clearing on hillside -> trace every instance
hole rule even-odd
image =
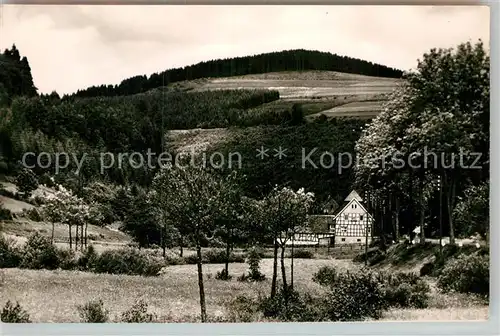
[[[175,83],[170,86],[175,88],[198,91],[229,89],[261,89],[265,88],[279,91],[280,97],[284,99],[293,98],[311,98],[356,95],[377,95],[390,93],[402,80],[391,78],[375,77],[327,71],[298,71],[296,72],[280,72],[222,78],[212,79],[212,78]]]
[[[294,72],[279,72],[220,78],[208,78],[174,83],[169,86],[177,90],[192,91],[202,91],[248,89],[262,89],[275,90],[279,92],[281,105],[291,106],[295,102],[304,104],[319,101],[324,105],[324,110],[313,109],[312,113],[322,113],[329,117],[350,117],[371,118],[377,115],[383,102],[387,101],[387,95],[404,81],[400,79],[376,77],[328,71],[298,71]],[[346,110],[336,109],[350,103]],[[311,113],[306,110],[306,115]],[[359,105],[353,103],[364,103]]]

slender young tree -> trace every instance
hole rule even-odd
[[[196,249],[197,261],[198,282],[200,301],[201,318],[202,322],[206,322],[207,318],[202,259],[201,242],[206,239],[212,239],[216,230],[217,219],[225,214],[220,210],[225,208],[226,196],[223,191],[227,189],[223,179],[218,178],[206,169],[189,166],[185,168],[172,167],[161,170],[153,181],[154,195],[157,205],[163,209],[165,214],[176,226],[182,233],[186,232],[193,237]]]

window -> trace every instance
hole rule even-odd
[[[345,242],[345,238],[342,238],[341,241]]]
[[[360,215],[360,219],[362,222],[363,219],[363,215]]]
[[[344,219],[347,220],[348,220],[349,217],[348,214],[345,214]]]
[[[357,239],[357,242],[361,242],[361,239]]]

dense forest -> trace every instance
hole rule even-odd
[[[181,68],[176,68],[153,74],[148,77],[145,75],[132,77],[124,80],[118,85],[107,85],[93,86],[82,90],[78,90],[75,94],[64,97],[64,98],[129,95],[139,93],[180,81],[214,77],[224,77],[285,71],[322,70],[343,72],[363,75],[396,78],[400,78],[404,73],[400,70],[358,59],[324,52],[304,50],[300,49],[268,53],[251,56],[212,60]]]

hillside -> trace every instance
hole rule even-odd
[[[275,90],[279,92],[282,99],[301,99],[305,98],[316,99],[327,97],[344,96],[362,96],[366,98],[391,92],[395,86],[401,79],[368,76],[328,71],[290,71],[286,72],[267,73],[255,75],[237,76],[221,78],[208,78],[171,84],[171,87],[197,91],[231,89],[264,89]]]
[[[350,57],[324,52],[299,49],[274,52],[248,56],[206,61],[180,68],[171,69],[148,76],[140,75],[123,80],[119,85],[106,85],[94,86],[81,90],[65,98],[80,97],[113,96],[134,94],[143,92],[169,84],[189,80],[208,78],[218,78],[275,72],[317,70],[328,71],[334,71],[346,73],[380,77],[401,78],[403,74],[401,70]]]
[[[39,211],[39,206],[11,197],[0,194],[0,203],[3,209],[9,210],[13,216],[13,220],[0,220],[0,234],[10,238],[21,244],[25,242],[29,236],[36,232],[46,237],[50,237],[52,232],[52,223],[41,220],[34,221],[29,219],[28,211]],[[99,249],[121,246],[130,242],[131,240],[130,236],[118,230],[116,225],[98,226],[90,224],[88,226],[89,241]],[[66,246],[69,238],[67,226],[59,223],[54,223],[54,240],[57,245]],[[14,195],[19,191],[15,184],[4,181],[0,181],[0,188],[4,192]],[[37,197],[49,194],[54,193],[53,189],[41,185],[33,192],[31,200]]]
[[[309,120],[322,114],[328,117],[347,117],[372,118],[380,112],[382,105],[387,99],[387,95],[404,81],[400,79],[368,76],[330,71],[288,71],[221,78],[208,78],[174,83],[168,86],[175,90],[191,92],[198,92],[220,90],[273,90],[279,92],[280,101],[264,104],[258,107],[259,110],[271,110],[278,111],[291,108],[295,103],[303,106],[306,115],[310,115]]]

